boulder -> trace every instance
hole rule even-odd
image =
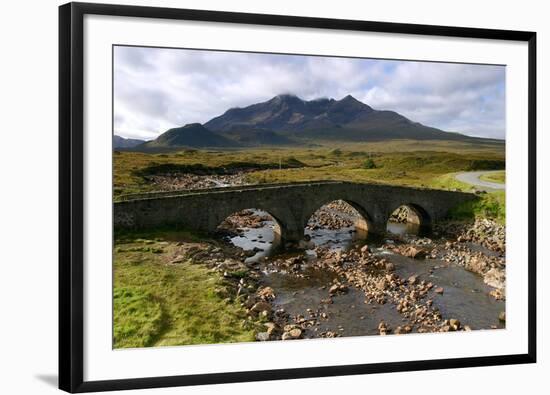
[[[260,332],[256,334],[256,340],[259,341],[268,341],[270,337],[268,333],[266,332]]]
[[[348,292],[348,288],[346,285],[340,284],[333,284],[329,289],[329,295],[335,295],[339,293],[346,293]]]
[[[451,329],[451,330],[455,331],[459,330],[461,325],[459,320],[455,319],[450,319],[449,321],[449,325]]]
[[[383,321],[381,321],[378,326],[379,334],[382,335],[387,335],[388,331],[389,333],[389,328],[385,322]]]
[[[257,292],[258,296],[265,300],[271,300],[275,299],[275,295],[274,290],[270,287],[267,287],[263,288]]]
[[[299,339],[302,333],[302,330],[298,328],[294,328],[287,332],[284,332],[281,338],[283,339],[281,340],[290,340]]]
[[[417,247],[411,246],[410,246],[406,248],[401,252],[402,255],[415,259],[420,259],[425,258],[427,254],[425,250]]]
[[[503,270],[500,270],[496,268],[491,268],[484,276],[484,282],[488,285],[498,289],[501,290],[505,288],[505,274]]]
[[[171,264],[175,264],[184,262],[185,261],[185,257],[182,255],[177,255],[177,256],[173,258],[170,262]]]
[[[488,266],[487,262],[481,258],[476,256],[472,256],[466,264],[465,267],[466,269],[475,273],[481,274],[485,272]]]
[[[385,278],[381,278],[380,280],[376,282],[376,288],[381,291],[384,291],[387,287],[387,282]]]
[[[262,312],[266,311],[269,313],[271,313],[272,308],[270,304],[266,302],[262,301],[255,303],[250,310],[250,311],[258,314]]]

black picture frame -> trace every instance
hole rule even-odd
[[[536,362],[536,32],[452,27],[288,16],[119,5],[80,3],[69,3],[59,7],[59,388],[69,392],[84,392],[256,381],[360,374],[532,363]],[[366,364],[243,372],[154,377],[99,381],[83,381],[83,319],[84,315],[83,294],[84,279],[83,266],[83,234],[84,230],[83,209],[83,146],[84,142],[83,129],[83,19],[86,14],[245,24],[342,30],[516,41],[528,43],[528,232],[528,352],[523,354]]]

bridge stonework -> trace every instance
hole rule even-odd
[[[313,213],[327,203],[340,199],[345,201],[355,208],[364,218],[369,232],[378,233],[385,231],[388,219],[392,212],[403,204],[412,207],[421,215],[422,225],[428,225],[445,217],[450,209],[463,202],[477,198],[474,194],[448,191],[372,184],[327,181],[321,182],[245,186],[202,190],[153,193],[127,196],[124,200],[114,203],[114,229],[144,229],[167,226],[179,226],[200,231],[213,232],[230,215],[241,210],[254,208],[268,212],[279,224],[282,240],[286,242],[296,242],[303,239],[305,226]]]

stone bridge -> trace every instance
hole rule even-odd
[[[385,231],[389,217],[398,207],[405,205],[412,209],[420,220],[420,225],[426,227],[445,217],[450,209],[463,202],[477,198],[474,194],[468,193],[375,184],[328,181],[282,184],[268,184],[218,188],[190,191],[181,191],[128,195],[114,203],[114,229],[143,229],[167,226],[179,226],[200,231],[213,232],[228,216],[241,210],[256,208],[267,212],[278,222],[281,239],[285,242],[296,242],[303,239],[305,226],[314,212],[322,206],[335,200],[343,200],[355,208],[363,218],[356,223],[356,227],[366,229],[370,233],[380,233]]]

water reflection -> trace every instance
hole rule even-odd
[[[256,253],[248,257],[245,261],[246,263],[256,262],[265,257],[270,256],[277,250],[281,242],[280,233],[276,231],[277,224],[271,219],[262,220],[260,227],[250,228],[244,228],[240,234],[229,238],[230,242],[234,245],[241,248],[246,251],[251,251]],[[270,218],[269,214],[265,211],[253,209],[255,210],[250,210],[254,215],[263,218]]]
[[[419,224],[410,222],[401,223],[399,222],[388,221],[387,226],[387,231],[393,234],[401,236],[406,235],[416,235],[420,233],[421,228]]]
[[[363,233],[366,237],[366,232],[358,232],[353,226],[332,230],[323,228],[311,229],[306,229],[305,234],[309,235],[315,246],[325,246],[334,249],[346,249],[350,247],[353,242],[363,238]]]

